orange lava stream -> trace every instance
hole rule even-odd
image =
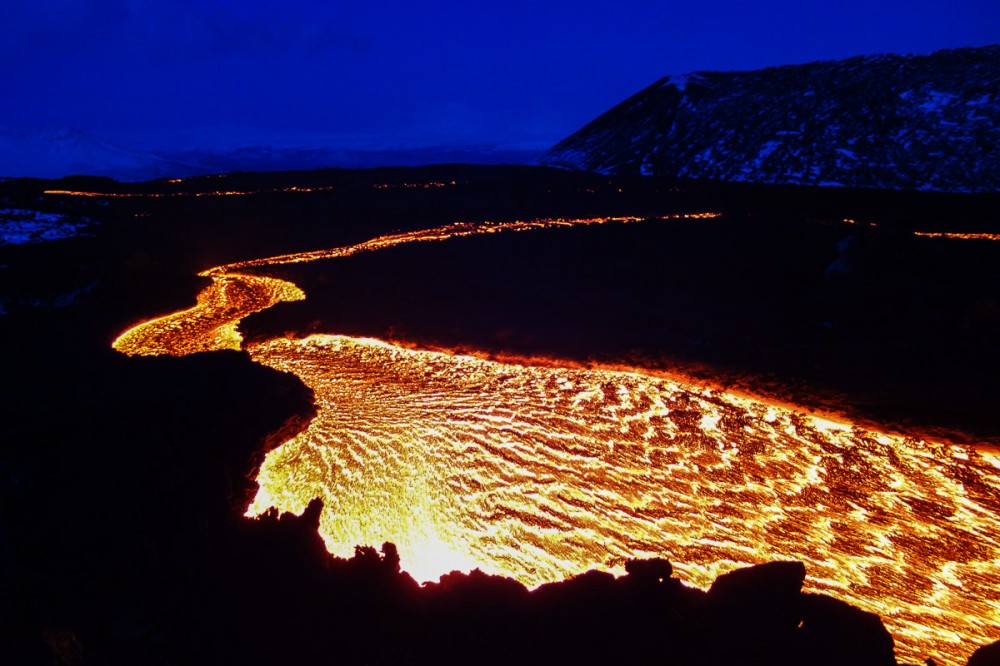
[[[119,336],[112,345],[116,350],[131,355],[171,355],[178,356],[200,352],[227,349],[240,350],[243,338],[237,329],[238,322],[245,316],[268,308],[282,301],[304,300],[305,295],[296,285],[279,279],[236,273],[213,275],[211,284],[198,295],[196,304],[193,308],[164,316],[136,325]]]
[[[922,237],[940,238],[962,240],[981,240],[1000,241],[1000,234],[988,233],[963,233],[941,232],[914,232],[914,235]]]
[[[628,558],[654,556],[668,557],[686,582],[705,587],[718,575],[739,566],[792,558],[807,563],[807,590],[829,594],[879,614],[894,637],[899,659],[919,663],[931,655],[942,664],[961,664],[976,647],[1000,638],[1000,610],[993,601],[1000,577],[1000,457],[991,452],[926,442],[821,419],[799,409],[634,371],[503,363],[443,352],[408,349],[377,340],[317,334],[302,340],[277,339],[249,346],[253,360],[298,375],[315,393],[319,413],[308,429],[269,454],[257,479],[261,487],[247,514],[256,515],[271,507],[299,513],[314,496],[324,500],[321,531],[331,552],[346,557],[356,544],[397,543],[404,568],[423,581],[454,569],[479,568],[537,586],[597,567],[617,572]],[[460,225],[379,238],[355,246],[234,264],[204,272],[213,280],[193,309],[141,324],[119,337],[114,347],[129,354],[179,354],[241,345],[235,326],[239,318],[281,300],[303,298],[291,283],[233,272],[242,268],[341,256],[402,243],[497,231],[607,222],[635,222],[637,217],[587,220],[543,220],[502,225]]]

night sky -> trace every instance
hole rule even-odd
[[[335,136],[371,147],[451,143],[495,143],[535,147],[549,145],[661,76],[699,70],[748,69],[882,52],[915,53],[1000,42],[1000,4],[994,0],[886,0],[720,2],[592,1],[333,2],[232,0],[37,0],[4,3],[0,34],[0,128],[70,127],[132,144],[180,141],[208,133],[222,141],[293,134]]]

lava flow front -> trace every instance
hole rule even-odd
[[[297,375],[315,391],[319,413],[307,430],[269,454],[258,479],[261,488],[248,513],[253,516],[271,507],[300,513],[315,496],[324,500],[321,530],[331,552],[346,557],[356,544],[397,543],[404,568],[425,581],[453,569],[479,568],[535,585],[596,568],[618,571],[628,558],[654,556],[668,557],[686,582],[705,587],[719,574],[740,566],[785,558],[806,562],[808,590],[829,594],[879,614],[896,640],[898,657],[917,663],[932,655],[942,663],[961,663],[975,647],[1000,638],[1000,611],[992,601],[1000,579],[1000,459],[993,453],[905,438],[820,419],[795,409],[636,371],[503,363],[447,353],[407,349],[377,340],[316,334],[303,340],[276,339],[247,347],[253,360]],[[347,248],[247,262],[205,272],[213,281],[193,309],[139,325],[114,342],[117,349],[131,354],[180,353],[241,345],[235,325],[240,317],[279,301],[303,297],[291,283],[238,273],[239,268],[339,256],[417,240],[441,240],[458,235],[563,225],[639,221],[631,218],[545,221],[494,225],[462,225],[385,237]]]

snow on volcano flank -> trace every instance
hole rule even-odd
[[[876,55],[743,72],[704,72],[664,78],[618,105],[550,149],[542,159],[543,164],[613,174],[635,174],[762,183],[969,192],[1000,191],[1000,47],[996,46],[941,51],[925,56]]]

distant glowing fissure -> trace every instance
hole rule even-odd
[[[1000,458],[989,452],[910,439],[809,415],[800,409],[633,371],[505,363],[445,352],[408,349],[378,340],[318,334],[300,340],[274,339],[247,347],[254,361],[298,375],[315,393],[320,413],[305,431],[268,454],[257,479],[261,487],[247,513],[254,516],[271,507],[298,513],[316,496],[325,502],[320,528],[330,552],[347,557],[356,544],[397,543],[404,567],[422,581],[452,570],[478,568],[536,585],[597,567],[617,572],[630,557],[667,556],[687,582],[702,586],[734,567],[777,559],[799,559],[808,565],[808,590],[827,593],[879,614],[896,640],[898,658],[918,663],[932,655],[941,663],[961,664],[974,647],[1000,638],[1000,611],[992,601],[1000,580]],[[126,354],[174,354],[242,347],[236,325],[243,316],[305,295],[291,282],[248,274],[246,268],[346,256],[400,244],[470,235],[590,224],[639,222],[642,218],[620,217],[454,225],[380,237],[357,245],[237,263],[204,271],[212,280],[191,309],[140,324],[119,336],[113,346]],[[710,218],[716,213],[659,217]]]

